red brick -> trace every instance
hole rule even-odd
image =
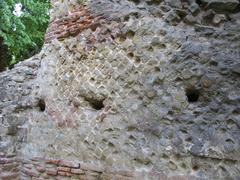
[[[33,161],[41,161],[43,159],[40,157],[35,157],[30,159]]]
[[[58,174],[58,175],[63,176],[72,177],[70,176],[74,175],[68,172],[59,171]]]
[[[90,28],[94,30],[98,27],[97,21],[98,23],[99,19],[104,19],[104,17],[100,16],[101,15],[94,17],[93,16],[90,11],[87,7],[82,7],[80,8],[76,7],[74,11],[67,13],[69,14],[62,15],[50,22],[47,32],[45,36],[45,43],[49,43],[51,40],[56,38],[60,40],[64,39],[70,36],[75,36],[79,34],[82,30]]]
[[[72,170],[68,167],[58,167],[57,170],[59,171],[70,172]]]
[[[60,166],[68,167],[75,168],[79,168],[80,166],[81,165],[77,162],[68,161],[64,160],[60,160],[59,165]]]
[[[58,164],[60,160],[53,159],[49,159],[45,161],[47,162],[45,163],[49,164],[53,164],[58,165]]]
[[[38,166],[36,167],[37,171],[38,171],[42,173],[46,171],[45,167],[41,166]]]
[[[57,170],[51,169],[49,169],[46,171],[47,175],[56,176],[58,174]]]

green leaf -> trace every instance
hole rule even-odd
[[[50,0],[18,0],[20,1],[12,0],[0,0],[0,37],[2,37],[4,41],[4,44],[8,46],[9,54],[10,59],[6,59],[7,63],[8,64],[12,65],[26,58],[28,58],[32,51],[36,51],[40,49],[43,44],[44,39],[44,35],[49,21],[49,17],[48,13],[50,6]],[[18,17],[13,14],[14,6],[17,3],[21,3],[23,7],[23,13],[21,17]]]

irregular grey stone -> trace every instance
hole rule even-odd
[[[240,63],[236,64],[231,67],[231,70],[235,73],[240,74]]]
[[[165,0],[166,3],[170,6],[178,8],[181,8],[181,4],[182,6],[181,1],[182,0]]]
[[[198,4],[194,2],[194,3],[191,4],[189,8],[189,9],[192,14],[197,14],[195,13],[199,12],[200,9]]]
[[[226,21],[227,19],[225,15],[223,14],[216,14],[213,19],[213,23],[215,24],[219,24],[223,21]]]
[[[207,7],[212,9],[216,11],[216,12],[220,12],[221,14],[221,12],[232,11],[236,10],[237,6],[238,8],[239,2],[238,0],[202,0],[200,1],[208,5],[207,6]]]

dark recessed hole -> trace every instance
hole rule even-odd
[[[210,61],[210,63],[209,64],[213,66],[218,66],[218,62],[214,61]]]
[[[100,110],[104,107],[103,102],[102,100],[98,101],[100,100],[94,100],[96,101],[92,101],[90,104],[94,109],[99,110]]]
[[[135,63],[137,63],[137,64],[141,62],[141,59],[139,57],[135,57]]]
[[[126,36],[122,35],[119,35],[118,37],[120,42],[124,42],[126,40]]]
[[[134,12],[133,14],[132,12],[132,16],[138,19],[140,17],[140,13],[136,12]]]
[[[112,34],[110,35],[113,40],[115,39],[115,35],[114,37]]]
[[[18,128],[17,130],[17,126],[13,125],[12,125],[8,127],[7,135],[13,136],[17,134]]]
[[[150,5],[159,5],[161,2],[161,0],[155,0],[153,1],[147,1],[147,4]]]
[[[134,56],[135,55],[131,52],[126,55],[130,58],[133,58]]]
[[[236,115],[240,114],[240,107],[236,107],[236,109],[235,109],[231,112],[235,115]]]
[[[200,0],[195,0],[197,1],[195,2],[201,6],[202,5],[202,1]]]
[[[180,129],[180,133],[181,132],[185,134],[188,134],[188,131],[185,129]]]
[[[181,77],[177,77],[175,80],[176,82],[180,82],[183,81]]]
[[[129,16],[125,16],[124,19],[124,21],[128,21],[130,17]]]
[[[188,101],[188,102],[192,103],[193,102],[197,102],[199,98],[200,94],[200,91],[193,87],[186,89],[186,94]]]
[[[132,135],[130,135],[129,138],[129,140],[135,141],[137,139]]]
[[[195,165],[191,168],[195,171],[197,171],[199,169],[198,165]]]
[[[164,159],[169,159],[169,156],[165,154],[163,154],[162,157]]]
[[[46,107],[45,101],[42,99],[41,98],[38,102],[38,106],[40,110],[40,111],[44,112]]]
[[[158,67],[154,67],[155,72],[160,72],[162,70]]]
[[[226,121],[227,125],[235,125],[235,121],[231,119],[227,119]]]
[[[94,33],[96,30],[99,25],[99,23],[94,23],[96,24],[92,24],[90,27],[90,28]]]
[[[225,140],[227,143],[234,144],[235,144],[233,140],[231,139],[227,139]]]
[[[192,142],[192,137],[187,137],[185,140],[185,141],[190,142]]]
[[[140,2],[140,0],[129,0],[137,4],[141,3]]]
[[[86,101],[88,101],[91,107],[96,110],[102,110],[100,109],[104,108],[104,104],[103,103],[104,99],[99,99],[101,100],[95,99],[93,99],[85,98]]]
[[[220,128],[221,133],[226,133],[227,129],[223,127],[224,128]]]
[[[108,145],[110,147],[115,147],[115,145],[113,143],[109,142]]]
[[[153,52],[154,51],[153,47],[149,46],[151,47],[148,47],[148,51]]]

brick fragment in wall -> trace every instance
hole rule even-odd
[[[73,36],[73,37],[77,35],[84,30],[89,28],[93,28],[96,29],[96,26],[99,26],[99,22],[98,24],[97,22],[104,18],[101,16],[94,16],[87,8],[83,6],[79,6],[74,10],[67,15],[63,16],[59,16],[59,17],[50,22],[47,32],[45,36],[45,43],[50,43],[50,41],[56,38],[57,39],[61,40],[71,36]]]
[[[36,170],[41,173],[43,173],[47,170],[46,169],[45,167],[40,165],[41,166],[36,166]]]
[[[43,178],[45,179],[51,177],[56,177],[56,179],[61,179],[61,177],[71,177],[80,178],[80,179],[84,177],[88,179],[95,179],[101,176],[102,173],[105,172],[108,174],[119,174],[117,175],[119,178],[128,179],[133,179],[133,177],[139,176],[135,173],[130,171],[119,171],[107,170],[105,171],[103,167],[100,167],[93,164],[87,163],[81,163],[73,161],[66,160],[48,159],[38,157],[36,158],[32,158],[32,160],[25,161],[24,163],[24,167],[21,168],[21,173],[24,177],[29,178],[27,177],[36,178]],[[51,167],[47,167],[47,164],[52,165]]]
[[[60,171],[67,172],[71,172],[71,168],[69,167],[57,167],[58,173]]]
[[[6,154],[1,154],[0,157],[0,179],[3,180],[14,180],[18,178],[20,173],[20,168],[21,162],[20,164],[20,159],[16,158],[16,154],[12,154],[4,155]]]
[[[60,160],[53,159],[49,159],[45,161],[47,162],[45,163],[49,164],[53,164],[58,165],[60,161]]]
[[[73,174],[68,172],[62,171],[58,171],[58,175],[61,176],[71,177]]]
[[[57,169],[48,169],[46,172],[46,174],[51,176],[55,176],[59,173],[57,173]]]

